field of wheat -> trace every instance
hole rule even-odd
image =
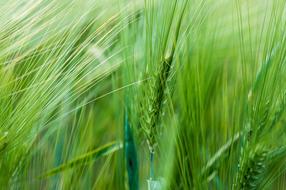
[[[0,0],[0,189],[7,190],[140,190],[258,190],[286,190],[286,0]]]

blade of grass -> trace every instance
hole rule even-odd
[[[111,154],[119,150],[123,147],[121,142],[111,142],[101,147],[86,153],[86,154],[79,156],[79,157],[72,160],[53,169],[52,169],[41,176],[41,178],[46,177],[52,176],[56,174],[64,171],[73,167],[80,165],[85,164],[89,161],[94,160],[96,160],[100,158]]]
[[[124,129],[124,140],[125,158],[127,171],[128,175],[129,189],[132,190],[138,190],[139,188],[139,175],[138,171],[139,171],[137,158],[137,154],[133,136],[129,121],[127,109],[125,110]]]

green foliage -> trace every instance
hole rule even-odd
[[[281,189],[285,187],[286,166],[285,155],[286,132],[285,128],[286,82],[286,0],[191,0],[23,0],[0,1],[0,185],[1,189],[144,189],[150,188],[187,190],[192,189]]]

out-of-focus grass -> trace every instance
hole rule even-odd
[[[134,0],[9,0],[0,2],[0,188],[7,189],[146,189],[148,184],[156,184],[162,189],[283,189],[285,174],[285,103],[286,2],[282,0],[236,0],[232,1],[224,0]]]

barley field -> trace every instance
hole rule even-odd
[[[0,190],[161,190],[286,190],[286,0],[0,0]]]

